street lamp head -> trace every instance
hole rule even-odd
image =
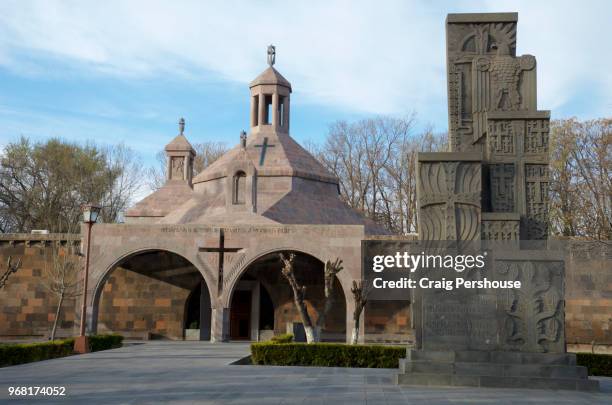
[[[83,204],[81,208],[83,213],[83,222],[88,224],[92,224],[96,222],[98,218],[101,209],[100,207],[96,205],[91,203],[86,203],[88,204]]]

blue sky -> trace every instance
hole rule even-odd
[[[552,110],[553,119],[574,116],[586,119],[612,115],[612,48],[609,31],[612,1],[326,1],[290,2],[274,1],[222,1],[218,2],[164,1],[2,1],[0,5],[0,146],[16,139],[22,134],[39,141],[54,135],[70,140],[104,143],[123,142],[139,151],[145,164],[153,164],[155,155],[177,132],[177,120],[183,115],[187,121],[187,137],[194,142],[210,140],[236,144],[241,129],[248,129],[248,83],[266,67],[266,46],[271,43],[277,46],[277,69],[292,82],[292,134],[298,141],[323,140],[330,122],[339,119],[354,120],[379,114],[406,115],[416,111],[419,129],[430,124],[439,132],[447,129],[445,66],[444,19],[448,12],[519,11],[518,54],[535,54],[538,60],[538,108]]]

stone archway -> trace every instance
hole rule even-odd
[[[245,339],[252,340],[266,340],[273,334],[292,332],[300,341],[301,321],[293,299],[293,294],[288,283],[281,274],[281,263],[278,255],[282,250],[265,253],[248,263],[232,284],[228,292],[229,324],[228,337],[233,340]],[[306,301],[313,322],[317,321],[317,312],[322,309],[324,296],[323,271],[324,263],[313,255],[303,252],[293,251],[296,255],[295,267],[297,280],[307,288]],[[322,335],[323,341],[345,341],[346,337],[347,300],[340,280],[336,279],[334,285],[334,305],[327,317]],[[268,294],[273,314],[264,313],[266,295]],[[266,329],[264,320],[273,319],[271,329]]]
[[[188,300],[195,290],[199,291],[198,310],[198,339],[209,340],[211,333],[211,301],[209,287],[199,269],[190,261],[180,254],[162,249],[147,249],[130,254],[115,262],[98,282],[94,292],[92,310],[92,330],[100,332],[118,332],[129,338],[160,338],[178,340],[185,338],[185,329],[190,325],[184,325]]]

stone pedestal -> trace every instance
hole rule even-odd
[[[588,379],[587,368],[576,365],[576,354],[562,353],[554,354],[493,351],[436,351],[408,349],[406,359],[400,359],[400,372],[396,378],[397,384],[425,386],[461,386],[507,388],[536,388],[590,391],[599,391],[599,381]]]

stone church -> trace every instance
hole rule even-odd
[[[125,224],[99,224],[93,228],[90,296],[92,329],[100,331],[117,331],[129,335],[147,334],[174,339],[193,338],[219,340],[238,339],[258,340],[293,329],[294,323],[300,321],[289,285],[281,275],[279,253],[285,251],[296,252],[298,278],[307,288],[308,304],[312,313],[323,304],[323,262],[342,258],[344,265],[334,289],[334,306],[323,331],[323,339],[344,341],[351,332],[353,304],[350,288],[352,280],[361,278],[360,246],[362,240],[370,235],[385,235],[386,231],[350,208],[340,199],[338,180],[290,136],[292,85],[273,67],[275,55],[271,46],[268,57],[269,66],[249,84],[250,132],[240,134],[237,145],[197,175],[192,176],[195,153],[184,132],[185,124],[182,119],[179,124],[179,134],[164,148],[167,156],[166,184],[125,212]],[[383,339],[397,338],[408,322],[407,303],[395,307],[395,327],[388,318],[378,325],[373,319],[369,329]]]
[[[237,145],[200,173],[193,174],[194,151],[185,132],[185,122],[180,120],[178,133],[165,147],[167,162],[165,184],[126,212],[124,224],[96,224],[92,229],[90,269],[87,298],[87,323],[90,333],[116,332],[137,339],[263,340],[288,331],[300,334],[300,322],[290,286],[281,274],[280,251],[296,253],[296,278],[307,288],[306,301],[311,314],[322,308],[324,262],[340,258],[344,268],[335,278],[333,307],[322,330],[323,341],[345,341],[352,333],[355,302],[351,293],[352,281],[362,279],[362,242],[369,240],[407,240],[404,236],[389,235],[387,231],[347,206],[340,198],[338,180],[290,136],[292,85],[274,68],[275,50],[268,50],[268,67],[249,84],[250,129],[236,137]],[[516,56],[517,13],[491,14],[450,14],[447,20],[447,61],[450,152],[419,155],[418,184],[420,240],[538,240],[547,239],[548,136],[549,112],[536,110],[536,60],[532,55]],[[0,338],[46,337],[53,319],[56,302],[43,288],[41,278],[52,244],[79,244],[80,235],[1,234],[0,239],[0,264],[9,256],[23,258],[23,267],[0,293]],[[611,275],[606,269],[605,253],[581,247],[566,260],[565,322],[567,342],[612,344],[609,314]],[[419,303],[405,300],[368,301],[361,318],[360,341],[413,343]],[[71,335],[78,320],[78,299],[68,299],[60,326],[64,335]]]

